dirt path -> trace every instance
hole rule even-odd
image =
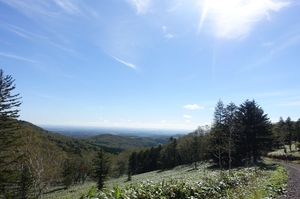
[[[289,177],[287,185],[287,194],[284,196],[279,197],[279,199],[300,199],[300,164],[294,164],[290,163],[284,164],[286,163],[279,163],[284,166],[285,166],[289,173]]]

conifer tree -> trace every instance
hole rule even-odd
[[[292,140],[293,136],[292,138],[293,130],[293,124],[290,117],[287,117],[286,121],[285,119],[285,128],[284,126],[286,141],[289,146],[290,151],[293,149],[291,149],[292,147]]]
[[[248,164],[252,162],[256,163],[262,153],[270,148],[272,140],[271,137],[271,123],[268,117],[264,112],[262,108],[258,106],[258,105],[254,100],[252,101],[247,100],[242,104],[241,104],[237,111],[237,123],[239,131],[238,133],[238,137],[236,145],[236,149],[239,153],[237,154],[239,158],[236,158],[242,161],[242,158],[247,161]]]
[[[94,178],[97,182],[97,187],[100,191],[104,186],[104,183],[107,178],[109,170],[109,160],[107,154],[101,149],[98,153],[96,157],[93,161],[94,167],[94,174],[93,176]]]
[[[75,169],[74,166],[74,161],[71,160],[73,159],[67,159],[64,161],[63,168],[62,176],[63,178],[63,183],[65,187],[65,189],[69,189],[69,188],[72,184],[74,180]]]
[[[220,100],[219,100],[215,108],[214,117],[214,121],[211,133],[210,134],[210,140],[212,147],[213,158],[217,158],[218,163],[220,168],[220,170],[222,170],[222,166],[225,160],[225,153],[227,150],[228,146],[228,141],[229,137],[227,131],[225,127],[226,117],[226,109],[222,101]]]
[[[16,87],[14,83],[15,80],[9,75],[4,75],[4,71],[0,68],[0,192],[4,193],[4,195],[9,196],[9,192],[14,192],[10,187],[16,187],[15,184],[18,179],[18,174],[13,167],[16,157],[12,157],[11,149],[17,145],[17,138],[16,131],[18,124],[16,120],[19,116],[19,111],[18,107],[21,105],[20,98],[21,100],[20,94],[13,94],[13,92]]]
[[[23,168],[21,169],[20,178],[18,183],[19,189],[18,194],[21,199],[26,199],[31,197],[31,188],[33,184],[33,177],[27,165],[26,164],[22,165]]]

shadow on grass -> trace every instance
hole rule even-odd
[[[266,163],[262,161],[258,161],[260,162],[244,165],[238,165],[240,166],[233,165],[232,168],[233,169],[245,168],[250,167],[257,167],[263,170],[268,170],[275,171],[277,168],[278,164],[274,163],[276,162],[268,163],[266,165]],[[213,164],[209,166],[208,165],[207,169],[213,171],[220,170],[220,166],[217,164]],[[222,168],[223,171],[228,171],[228,165],[223,165]]]
[[[63,187],[59,188],[53,189],[49,191],[44,193],[45,194],[50,194],[58,191],[67,190]]]

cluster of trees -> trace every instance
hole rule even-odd
[[[67,188],[70,184],[82,182],[83,183],[91,172],[93,165],[84,160],[83,156],[80,160],[80,150],[68,150],[64,150],[58,146],[59,144],[50,139],[39,135],[30,128],[24,128],[24,122],[16,119],[19,117],[19,107],[22,104],[20,94],[13,94],[15,88],[14,79],[9,75],[4,75],[4,71],[0,68],[0,198],[40,198],[44,192],[46,188],[52,184],[63,183]]]
[[[230,170],[232,165],[243,165],[251,163],[256,163],[262,155],[264,155],[267,151],[271,150],[272,142],[272,133],[271,129],[272,125],[269,119],[262,109],[254,100],[252,101],[247,100],[239,106],[236,106],[233,102],[225,106],[221,100],[217,104],[214,115],[214,122],[209,136],[211,136],[210,141],[212,152],[220,167],[223,165],[228,165]]]
[[[251,101],[247,100],[238,106],[231,102],[225,106],[220,99],[215,108],[214,117],[212,125],[199,127],[193,132],[178,138],[171,138],[167,144],[149,149],[141,149],[132,153],[129,158],[128,173],[130,180],[132,175],[159,169],[169,169],[181,164],[194,164],[194,168],[197,169],[197,163],[206,160],[212,160],[219,165],[220,169],[226,168],[231,169],[232,166],[241,166],[258,162],[261,157],[265,155],[274,148],[282,147],[286,144],[290,144],[294,141],[298,141],[300,134],[300,119],[296,122],[292,122],[289,117],[284,122],[281,118],[278,123],[272,124],[262,108],[253,100]]]
[[[273,145],[277,148],[283,147],[285,145],[289,145],[289,150],[292,151],[292,142],[294,141],[300,143],[300,119],[299,119],[296,121],[292,121],[290,117],[287,117],[285,121],[281,116],[278,123],[274,124],[272,129],[274,137],[274,141]],[[297,147],[297,145],[294,146]]]

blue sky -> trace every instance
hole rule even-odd
[[[17,92],[21,94],[23,102],[19,118],[37,124],[130,127],[184,129],[192,130],[201,125],[211,124],[216,103],[220,99],[226,104],[233,102],[238,105],[247,100],[255,99],[273,122],[278,121],[281,115],[284,119],[289,116],[294,120],[299,119],[300,107],[300,2],[296,0],[178,0],[171,1],[159,0],[109,0],[105,1],[91,0],[0,0],[0,64],[5,73],[16,79]]]

